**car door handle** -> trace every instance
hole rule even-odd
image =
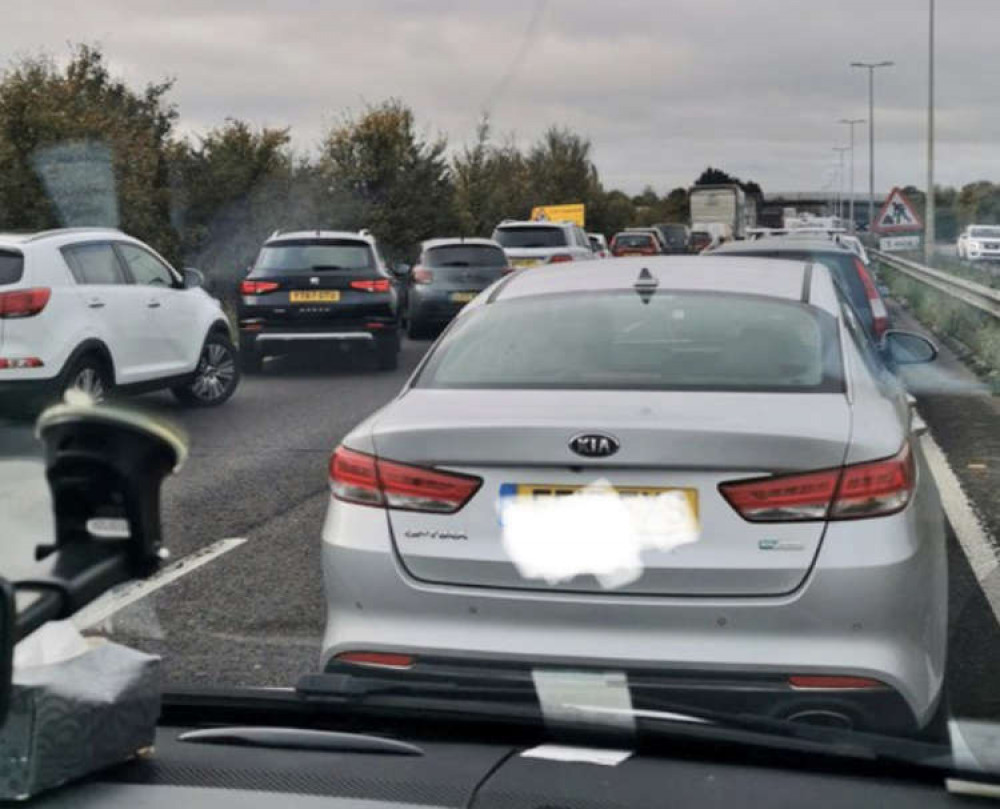
[[[149,307],[147,308],[159,308],[162,304],[158,301],[155,300],[148,302],[147,306]]]
[[[97,300],[92,300],[87,304],[89,308],[96,309],[102,308],[106,305],[103,301]]]

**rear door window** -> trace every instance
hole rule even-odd
[[[425,256],[425,265],[432,268],[463,267],[504,267],[506,263],[506,257],[502,249],[488,245],[446,245],[427,249]]]
[[[324,240],[289,240],[266,245],[262,248],[253,270],[253,275],[270,277],[310,272],[326,272],[376,270],[375,259],[371,246],[366,242],[355,240],[328,239]]]
[[[564,229],[559,227],[529,226],[512,226],[499,228],[495,232],[493,238],[502,246],[506,248],[546,248],[567,246],[566,238]]]
[[[83,285],[105,285],[126,284],[127,280],[118,256],[111,243],[88,243],[63,247],[62,252],[76,282]]]
[[[0,252],[0,285],[12,284],[20,281],[23,275],[23,256],[20,252],[4,250]]]

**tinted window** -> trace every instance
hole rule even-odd
[[[0,251],[0,285],[16,283],[20,280],[23,274],[23,256],[19,253],[12,251]]]
[[[429,267],[465,267],[470,266],[503,267],[507,265],[506,256],[501,249],[486,245],[448,245],[429,249],[426,253],[424,263]]]
[[[576,293],[499,302],[472,311],[452,328],[427,364],[417,386],[443,388],[484,388],[837,391],[843,388],[835,321],[830,315],[797,303],[722,293],[657,294],[646,304],[632,291],[625,293]]]
[[[120,243],[118,247],[136,284],[169,287],[174,286],[174,278],[168,267],[150,252],[131,244]]]
[[[254,268],[254,274],[272,276],[287,273],[347,270],[354,271],[375,269],[373,252],[368,243],[354,240],[299,240],[281,242],[263,246]]]
[[[562,247],[567,245],[565,232],[562,228],[554,227],[528,226],[519,227],[518,226],[498,228],[493,235],[494,240],[504,247],[511,248],[535,248]]]
[[[686,227],[682,225],[675,225],[668,224],[659,226],[667,241],[672,246],[683,246],[687,240],[687,234]]]
[[[125,280],[118,257],[110,243],[94,243],[77,245],[64,248],[62,252],[77,283],[93,285],[124,284]]]

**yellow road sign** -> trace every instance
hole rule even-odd
[[[532,209],[531,221],[571,222],[581,227],[585,227],[585,205],[581,203],[541,206],[537,206]]]

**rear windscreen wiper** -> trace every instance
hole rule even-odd
[[[343,270],[347,268],[339,265],[327,264],[322,264],[320,265],[312,265],[310,269],[315,271],[338,270]]]
[[[443,267],[466,267],[471,266],[470,262],[466,261],[448,261],[446,262],[442,262],[436,266]]]

